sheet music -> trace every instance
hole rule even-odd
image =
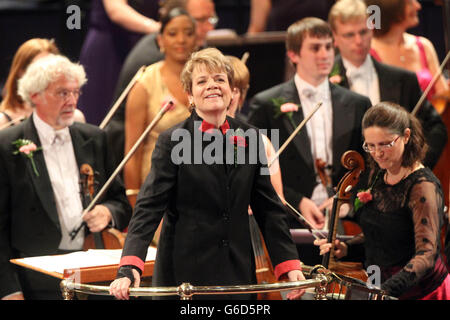
[[[17,259],[23,263],[50,272],[55,272],[63,274],[65,269],[72,269],[90,267],[103,266],[119,264],[122,252],[122,249],[90,249],[86,251],[79,251],[62,255],[55,255],[32,257]],[[150,246],[147,252],[146,261],[153,261],[156,257],[156,248]]]

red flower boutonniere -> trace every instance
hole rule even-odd
[[[290,102],[286,102],[285,98],[281,97],[277,98],[272,98],[271,100],[274,105],[274,118],[277,118],[282,115],[286,115],[293,126],[294,128],[298,126],[293,122],[293,113],[298,111],[299,107],[298,105]]]
[[[247,143],[243,133],[241,129],[239,128],[238,128],[235,133],[235,135],[233,135],[229,136],[230,143],[234,145],[234,164],[236,168],[237,166],[237,157],[238,147],[243,147],[243,148],[247,147],[248,144]]]
[[[19,139],[11,143],[16,146],[17,150],[13,152],[14,155],[19,154],[21,154],[26,157],[30,159],[34,172],[36,176],[40,176],[36,168],[33,157],[34,156],[34,152],[38,151],[42,149],[41,147],[38,148],[35,143],[34,144],[31,140],[23,139]]]
[[[373,182],[369,188],[365,190],[359,190],[359,191],[356,198],[354,202],[354,210],[355,212],[359,210],[362,206],[369,202],[373,200],[373,196],[371,192],[372,189],[374,185],[378,178],[380,171],[379,171],[376,176]]]

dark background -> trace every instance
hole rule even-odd
[[[84,38],[89,27],[89,16],[90,0],[0,0],[0,51],[1,55],[0,64],[0,90],[4,85],[14,53],[23,42],[33,37],[54,38],[62,53],[71,59],[77,61]],[[285,77],[285,56],[284,43],[280,41],[273,41],[267,44],[261,43],[257,44],[253,43],[217,45],[224,53],[240,56],[247,51],[251,52],[248,64],[251,74],[251,83],[248,98],[252,97],[255,93],[282,82]],[[442,7],[435,4],[434,0],[422,0],[421,5],[420,18],[421,24],[410,32],[429,38],[435,46],[441,62],[445,56],[444,25],[443,27]],[[219,18],[218,28],[227,28],[234,29],[238,35],[244,34],[248,26],[250,9],[250,0],[214,0]],[[67,7],[73,4],[78,5],[81,9],[81,30],[69,30],[66,26],[66,21],[70,15],[66,11]]]

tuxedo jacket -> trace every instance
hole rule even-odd
[[[348,150],[354,150],[362,153],[362,146],[363,142],[361,128],[362,117],[371,104],[368,98],[341,87],[334,85],[330,83],[331,101],[333,113],[332,128],[332,161],[331,176],[333,185],[335,187],[347,170],[341,165],[341,156]],[[314,189],[317,184],[313,158],[311,150],[311,142],[305,125],[281,154],[279,160],[282,177],[285,199],[296,208],[304,196],[310,198]],[[297,88],[293,78],[291,80],[266,90],[254,96],[250,103],[249,123],[261,129],[279,129],[279,146],[285,142],[295,129],[295,128],[286,115],[276,116],[273,98],[284,98],[284,101],[299,105],[298,111],[293,113],[294,124],[300,124],[307,115],[303,114]],[[291,227],[295,228],[302,227],[294,219],[290,219]]]
[[[378,76],[380,95],[380,101],[390,101],[399,104],[409,111],[412,112],[422,94],[417,78],[416,74],[410,71],[381,63],[372,58],[373,64]],[[417,116],[422,124],[427,144],[430,146],[423,164],[432,169],[438,161],[447,141],[447,129],[440,116],[433,106],[426,99],[418,111]],[[338,66],[339,73],[342,79],[340,85],[349,89],[349,84],[345,68],[340,55],[337,55],[335,62]]]
[[[282,262],[298,259],[297,251],[289,232],[284,209],[272,186],[269,176],[259,174],[265,161],[247,162],[235,165],[229,163],[216,163],[208,164],[204,161],[189,161],[179,162],[179,154],[186,155],[187,150],[192,150],[191,159],[210,149],[216,139],[211,134],[199,132],[201,120],[194,110],[189,118],[159,135],[152,157],[151,170],[138,195],[133,216],[130,222],[120,265],[133,265],[142,268],[148,246],[159,223],[163,217],[163,224],[158,247],[153,278],[154,285],[172,286],[187,282],[193,285],[230,285],[255,283],[255,265],[249,228],[248,206],[251,205],[253,213],[265,239],[272,262],[275,267]],[[227,117],[231,129],[240,129],[245,132],[250,126],[233,118]],[[185,140],[191,148],[179,153],[179,132],[184,132],[190,137]],[[248,142],[247,147],[235,146],[244,149],[246,160],[255,151],[256,144]],[[197,151],[199,144],[191,142],[200,133],[205,141]],[[258,150],[262,150],[260,159],[265,159],[264,148],[260,143]],[[224,136],[227,144],[232,143]],[[257,128],[252,128],[253,132],[257,132]]]
[[[41,143],[32,119],[31,117],[20,124],[11,128],[0,131],[0,297],[21,290],[19,282],[9,259],[30,256],[49,255],[57,252],[61,237],[61,229],[55,202],[54,195],[42,150],[34,152],[34,160],[39,177],[34,173],[30,159],[21,154],[13,154],[16,149],[12,142],[18,139],[29,139],[39,147]],[[112,156],[107,147],[105,134],[97,127],[88,124],[74,123],[69,129],[77,162],[79,167],[85,163],[89,164],[97,174],[95,178],[98,182],[98,191],[114,171],[110,161]],[[97,204],[104,204],[111,212],[117,229],[122,229],[126,227],[131,216],[131,208],[126,197],[123,185],[117,177]]]

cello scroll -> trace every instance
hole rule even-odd
[[[336,194],[333,200],[333,207],[331,215],[329,232],[327,242],[333,244],[330,251],[324,254],[322,264],[325,268],[335,269],[333,270],[339,269],[339,266],[344,267],[344,271],[351,273],[353,277],[364,278],[364,275],[356,277],[354,271],[358,274],[362,271],[359,265],[351,266],[347,262],[345,265],[342,263],[337,263],[334,259],[334,245],[336,237],[336,228],[339,217],[338,213],[342,204],[349,202],[351,195],[351,191],[359,181],[360,176],[365,168],[364,158],[357,152],[351,150],[344,153],[341,159],[341,162],[344,167],[349,170],[340,181],[336,188]],[[351,270],[355,268],[359,270]]]

